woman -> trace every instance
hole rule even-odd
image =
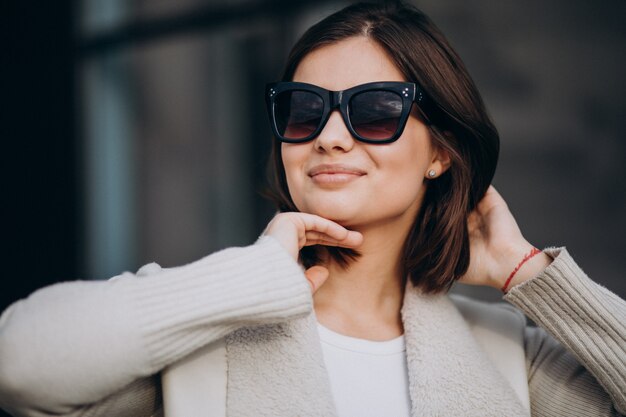
[[[226,412],[232,416],[341,416],[528,415],[615,415],[626,412],[625,332],[626,310],[623,300],[589,280],[562,248],[537,251],[523,238],[503,200],[489,184],[494,173],[499,140],[475,88],[457,55],[430,21],[412,6],[355,4],[311,27],[292,50],[282,82],[269,85],[266,98],[276,141],[274,155],[274,195],[280,210],[257,243],[245,248],[231,248],[182,267],[162,271],[155,263],[105,282],[73,282],[48,287],[11,306],[0,319],[0,405],[18,415],[150,416],[161,411],[159,371],[213,342],[225,339],[227,354]],[[467,283],[493,286],[507,292],[505,298],[532,318],[541,328],[524,328],[521,316],[506,309],[444,294],[457,279]]]

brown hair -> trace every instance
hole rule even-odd
[[[428,180],[427,188],[422,206],[404,245],[403,264],[405,274],[415,285],[430,294],[448,290],[456,280],[465,273],[469,265],[469,240],[466,220],[468,215],[485,193],[494,175],[499,151],[499,136],[488,116],[482,100],[462,61],[439,30],[426,15],[414,7],[398,1],[385,4],[359,3],[351,5],[324,19],[306,31],[290,52],[282,78],[283,82],[291,80],[298,65],[307,54],[318,48],[355,36],[366,36],[383,47],[407,80],[419,84],[427,94],[428,102],[421,109],[428,119],[427,123],[434,146],[438,146],[450,153],[452,164],[446,172],[434,180]],[[280,211],[297,211],[288,191],[279,143],[275,140],[270,162],[270,196]],[[325,247],[331,256],[344,266],[359,254],[351,250]],[[306,268],[320,261],[320,247],[309,247],[301,250],[301,258]]]

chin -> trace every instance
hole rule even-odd
[[[299,206],[298,209],[302,212],[313,214],[335,222],[345,227],[353,224],[358,223],[359,214],[352,209],[346,206],[346,204],[326,204],[324,205],[305,205],[301,210]]]

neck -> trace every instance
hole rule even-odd
[[[318,321],[325,326],[337,332],[350,336],[373,340],[388,340],[403,334],[400,312],[403,300],[405,279],[401,261],[403,247],[409,228],[400,224],[387,224],[379,226],[358,229],[364,236],[363,244],[357,249],[361,255],[346,268],[339,265],[329,257],[326,264],[330,272],[330,277],[314,296],[314,304]]]

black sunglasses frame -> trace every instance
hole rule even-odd
[[[349,89],[340,91],[331,91],[312,84],[297,82],[279,82],[267,84],[265,92],[266,102],[271,128],[275,136],[279,141],[287,143],[301,143],[309,141],[318,136],[326,125],[332,111],[338,108],[347,128],[353,137],[359,141],[372,144],[384,144],[396,141],[401,135],[404,129],[414,101],[419,106],[424,100],[425,94],[417,84],[409,82],[402,82],[388,81],[386,82],[375,82],[358,85]],[[353,96],[368,91],[387,91],[397,93],[402,100],[402,108],[396,132],[389,138],[380,140],[367,138],[358,134],[353,127],[348,112],[348,106]],[[297,139],[287,138],[281,135],[278,130],[275,114],[275,98],[281,93],[287,91],[302,91],[314,93],[322,99],[323,107],[320,124],[313,133],[306,137]],[[420,110],[424,117],[424,112]]]

